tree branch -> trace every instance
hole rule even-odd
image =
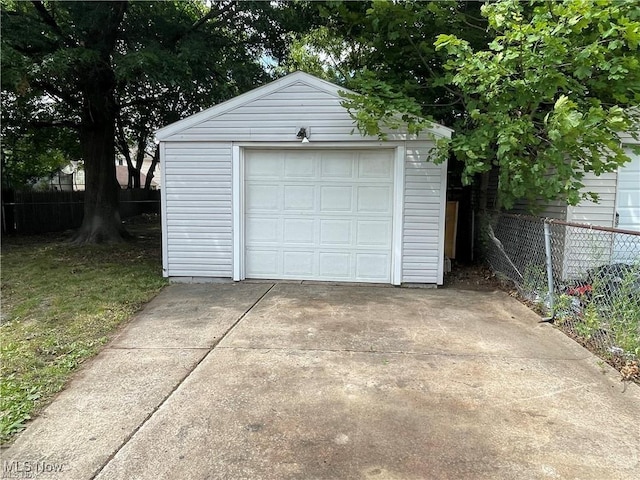
[[[118,148],[126,160],[129,172],[134,169],[130,154],[129,147],[124,130],[122,119],[119,111],[116,118],[116,136],[117,140],[116,144]],[[131,178],[129,178],[128,188],[131,188]]]
[[[36,128],[57,127],[64,127],[74,129],[79,129],[80,125],[72,121],[67,120],[55,121],[32,120],[27,123],[32,126]]]
[[[422,103],[419,104],[423,107],[445,107],[452,106],[458,104],[462,102],[462,100],[459,96],[455,101],[446,103],[426,104]]]
[[[462,19],[462,22],[466,25],[470,27],[485,33],[487,32],[487,28],[486,27],[484,28],[480,26],[473,24],[469,22],[465,19]]]
[[[42,1],[36,0],[32,0],[32,3],[45,24],[49,26],[56,35],[62,39],[65,44],[69,47],[76,47],[77,43],[71,38],[66,36],[51,14],[47,10],[45,6]]]
[[[420,58],[424,66],[430,74],[432,78],[436,78],[435,72],[433,70],[429,65],[423,54],[413,40],[410,35],[406,36]],[[464,100],[462,95],[454,90],[445,85],[442,85],[443,88],[456,97],[461,98],[459,99]]]
[[[76,98],[72,95],[65,92],[56,87],[51,83],[38,80],[34,80],[30,81],[31,85],[41,89],[47,93],[51,95],[59,98],[66,102],[70,106],[74,107],[79,107],[81,104],[80,100]]]
[[[234,6],[234,2],[230,2],[226,4],[223,8],[218,9],[214,9],[215,1],[209,11],[202,17],[192,24],[190,28],[179,34],[174,37],[174,42],[177,43],[185,37],[197,30],[203,25],[210,20],[216,16],[222,15],[228,12]]]
[[[157,145],[155,151],[154,155],[152,157],[152,162],[147,172],[147,174],[144,188],[148,190],[151,188],[151,183],[154,177],[155,169],[160,160],[159,153],[159,145]]]

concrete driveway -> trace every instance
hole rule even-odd
[[[3,455],[4,478],[115,479],[538,479],[543,478],[636,479],[640,470],[640,387],[620,383],[618,375],[550,325],[538,323],[539,317],[503,292],[245,282],[237,284],[169,286],[99,355],[78,373],[71,383]]]

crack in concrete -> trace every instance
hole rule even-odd
[[[586,384],[581,384],[571,387],[561,389],[557,390],[544,394],[532,396],[524,397],[507,402],[496,404],[496,406],[506,406],[525,401],[534,400],[556,396],[567,392],[584,388],[584,387],[595,386],[598,384],[594,383],[584,383]]]
[[[194,351],[201,350],[208,351],[214,348],[209,346],[197,347],[163,347],[159,346],[155,347],[119,347],[106,347],[105,350],[139,350],[187,350]]]
[[[500,355],[461,353],[437,352],[422,352],[399,350],[362,350],[358,349],[302,348],[278,347],[253,347],[231,346],[219,346],[218,349],[234,350],[279,351],[319,352],[336,353],[356,353],[379,354],[388,354],[418,356],[434,356],[453,357],[476,358],[501,359],[506,360],[514,359],[521,360],[570,361],[585,361],[593,357],[590,354],[583,357],[565,358],[543,357],[519,356],[510,356]]]
[[[184,350],[203,350],[207,352],[202,357],[176,384],[171,390],[145,418],[124,440],[109,456],[106,460],[95,472],[89,479],[93,480],[96,478],[116,456],[148,422],[177,390],[193,373],[208,356],[217,348],[219,344],[246,316],[259,303],[268,295],[271,290],[275,287],[276,283],[272,283],[268,289],[250,306],[238,318],[217,340],[210,348],[203,347],[201,348],[181,348]],[[162,348],[120,348],[116,347],[113,349],[132,350],[157,350]]]

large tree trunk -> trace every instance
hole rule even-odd
[[[83,223],[73,239],[74,243],[98,243],[123,241],[128,235],[122,224],[119,211],[119,186],[116,179],[115,170],[113,135],[113,130],[104,125],[100,124],[81,128],[80,140],[85,161],[85,194]]]
[[[74,243],[98,243],[122,241],[128,235],[122,224],[119,211],[119,186],[116,179],[115,168],[115,147],[114,140],[115,132],[114,127],[115,121],[113,97],[102,91],[87,95],[87,102],[83,109],[83,115],[80,133],[80,142],[85,163],[85,198],[83,223],[73,239]]]
[[[116,83],[116,78],[110,62],[110,57],[115,44],[118,29],[127,3],[104,3],[96,2],[95,7],[109,10],[103,17],[108,20],[102,25],[96,25],[95,30],[86,33],[86,45],[101,55],[97,61],[81,67],[79,86],[83,96],[83,103],[81,111],[80,143],[85,163],[85,197],[83,222],[73,239],[76,244],[92,243],[119,242],[129,236],[122,224],[119,211],[119,188],[115,172],[115,141],[117,109],[114,94]]]

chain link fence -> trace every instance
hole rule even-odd
[[[483,228],[483,247],[485,258],[491,267],[499,276],[512,282],[524,299],[571,336],[617,365],[640,359],[640,233],[518,215],[502,214],[486,222]]]

